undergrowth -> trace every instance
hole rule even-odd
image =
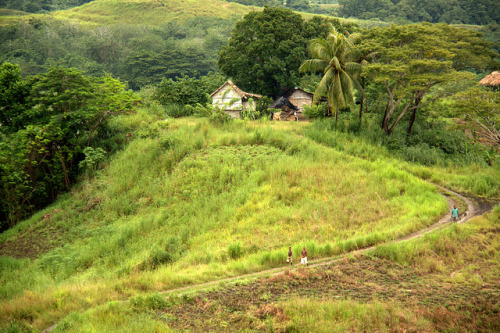
[[[126,147],[82,179],[79,185],[56,203],[0,236],[2,243],[30,233],[31,228],[38,229],[57,224],[64,230],[65,243],[46,246],[29,259],[1,259],[0,316],[2,322],[12,321],[36,329],[41,329],[69,314],[72,321],[83,322],[79,314],[87,309],[110,314],[109,320],[121,321],[130,310],[123,312],[112,304],[102,305],[112,300],[121,300],[136,295],[253,272],[285,264],[288,247],[292,247],[294,257],[298,258],[303,245],[307,247],[310,259],[330,256],[373,245],[409,234],[432,223],[447,210],[447,203],[433,186],[412,175],[413,169],[382,154],[376,157],[379,147],[339,138],[345,134],[333,134],[330,144],[321,144],[300,135],[305,125],[279,124],[265,122],[231,121],[214,125],[206,119],[186,118],[176,120],[166,119],[162,109],[152,106],[133,115],[117,117],[111,125],[130,133]],[[136,322],[149,321],[139,314]],[[155,327],[151,322],[144,327]]]

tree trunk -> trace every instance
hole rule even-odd
[[[381,129],[384,129],[385,121],[387,114],[389,106],[389,101],[387,101],[387,102],[383,118],[382,119],[382,120],[380,127],[381,125]]]
[[[415,122],[417,109],[415,107],[412,112],[409,121],[409,126],[407,132],[407,137],[409,137],[411,135],[412,129],[414,122]]]
[[[363,109],[364,99],[364,94],[362,94],[361,97],[360,103],[359,118],[361,124],[362,118]],[[365,81],[365,78],[363,77],[362,76],[361,85],[361,86],[364,92]]]
[[[416,117],[417,110],[419,106],[419,105],[423,98],[423,94],[417,91],[415,99],[414,108],[409,120],[409,126],[407,132],[407,136],[408,138],[411,134],[412,130]]]
[[[387,133],[387,136],[390,136],[395,127],[406,113],[408,110],[410,106],[410,103],[408,103],[405,107],[404,109],[397,118],[391,127],[386,133]]]
[[[65,159],[63,153],[61,153],[61,164],[64,174],[64,181],[65,185],[68,190],[70,189],[70,181],[68,171],[66,166]]]

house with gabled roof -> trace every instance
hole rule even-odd
[[[313,98],[313,94],[307,92],[301,88],[295,87],[276,99],[269,107],[273,109],[281,109],[282,111],[280,117],[281,120],[287,120],[304,119],[303,114],[302,114],[304,105],[312,105]]]
[[[212,105],[221,109],[232,117],[235,118],[239,118],[242,110],[255,110],[256,99],[262,98],[262,95],[255,94],[249,93],[243,91],[234,84],[231,80],[227,80],[223,85],[213,92],[210,96],[212,99]]]

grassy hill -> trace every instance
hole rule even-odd
[[[262,10],[258,7],[247,6],[216,0],[201,1],[197,0],[167,0],[163,1],[147,0],[124,1],[120,0],[96,0],[80,6],[65,10],[51,12],[47,14],[32,14],[19,11],[3,9],[0,10],[0,25],[8,24],[17,21],[23,16],[43,20],[51,18],[64,21],[68,21],[82,25],[122,25],[126,24],[139,25],[149,25],[154,26],[168,23],[175,20],[181,22],[189,18],[198,17],[204,17],[230,19],[239,19],[252,10]]]
[[[111,25],[114,24],[130,24],[153,25],[164,24],[174,20],[182,21],[188,18],[201,16],[223,18],[240,18],[252,10],[259,10],[259,8],[216,0],[198,1],[200,0],[167,0],[163,1],[145,0],[133,0],[129,1],[115,0],[97,0],[79,7],[53,13],[54,18],[75,21],[80,23],[101,24]]]
[[[90,310],[114,312],[112,301],[123,300],[171,288],[203,282],[284,265],[286,250],[291,246],[297,258],[303,245],[308,247],[310,259],[326,257],[397,238],[434,223],[448,209],[446,200],[425,178],[464,190],[494,194],[499,179],[493,170],[475,170],[476,178],[469,178],[470,170],[445,170],[424,168],[392,159],[377,148],[332,132],[319,131],[304,123],[233,122],[227,125],[215,126],[206,120],[192,118],[166,121],[162,110],[151,107],[131,116],[119,116],[112,125],[126,133],[132,133],[130,142],[94,174],[85,176],[76,188],[53,205],[0,236],[0,322],[38,331],[74,312],[68,320],[79,320],[76,314]],[[120,309],[116,326],[100,329],[120,331],[140,327],[167,327],[148,317],[147,307],[135,319],[123,320]]]

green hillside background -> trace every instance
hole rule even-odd
[[[52,66],[76,67],[93,76],[108,73],[127,82],[130,88],[140,92],[143,102],[136,108],[109,120],[107,143],[117,149],[79,176],[77,184],[52,204],[0,235],[0,332],[39,332],[57,323],[54,332],[168,332],[172,330],[261,331],[327,331],[331,328],[359,331],[383,331],[405,329],[416,331],[499,331],[499,208],[460,225],[448,225],[422,238],[398,244],[393,241],[429,226],[450,212],[446,195],[433,184],[444,186],[495,206],[500,198],[500,163],[462,163],[452,160],[430,166],[409,162],[415,157],[422,158],[417,149],[405,151],[405,160],[382,144],[348,131],[356,126],[356,118],[341,114],[339,127],[326,120],[305,123],[238,120],[219,122],[203,117],[171,118],[169,109],[151,100],[151,92],[162,79],[184,75],[201,76],[216,70],[217,50],[228,41],[236,21],[252,10],[261,8],[219,1],[118,1],[98,0],[73,8],[39,15],[10,10],[0,10],[0,62],[18,63],[24,76],[42,73]],[[165,295],[163,291],[286,266],[287,247],[291,246],[296,259],[305,245],[311,261],[341,256],[343,260],[326,268],[295,269],[269,280],[243,279],[211,288],[222,296],[218,300],[195,290]],[[341,296],[320,286],[330,278],[348,292]],[[224,303],[246,286],[260,292],[256,295]],[[367,27],[389,24],[381,21],[341,20],[346,23]],[[281,289],[298,290],[275,300],[271,290]],[[373,245],[377,248],[362,256],[348,253]],[[452,196],[461,212],[467,207],[463,201]],[[424,124],[417,124],[416,132],[429,134]],[[313,282],[318,284],[304,291],[300,288]],[[364,117],[375,124],[375,117],[368,114]],[[357,292],[360,285],[366,293]]]

